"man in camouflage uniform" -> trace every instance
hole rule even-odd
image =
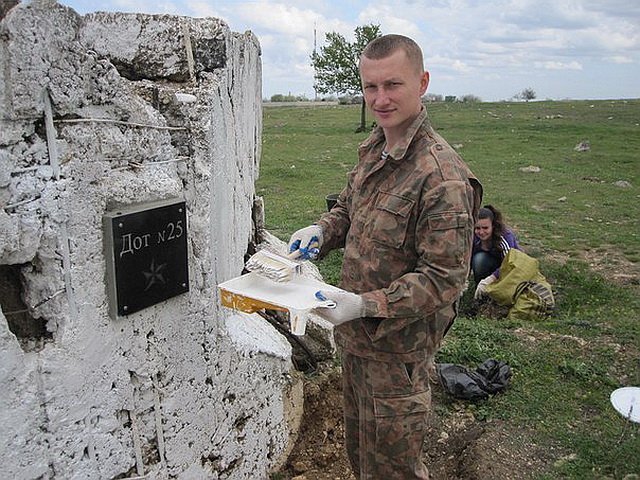
[[[340,288],[345,292],[323,292],[325,296],[336,301],[336,308],[315,310],[335,325],[335,338],[342,351],[345,430],[347,452],[356,477],[366,479],[428,479],[428,472],[422,456],[431,399],[428,372],[443,335],[455,316],[455,305],[468,274],[474,222],[481,200],[481,185],[459,156],[431,127],[420,99],[428,87],[429,75],[424,69],[421,49],[411,39],[398,35],[386,35],[371,42],[360,57],[360,73],[365,99],[377,122],[377,127],[359,149],[359,163],[351,172],[334,208],[314,225],[300,230],[291,237],[290,249],[305,248],[317,241],[323,253],[345,246]]]

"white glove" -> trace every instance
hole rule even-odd
[[[344,291],[324,290],[318,293],[327,300],[333,300],[336,304],[335,308],[317,308],[312,311],[324,318],[336,326],[351,320],[364,317],[364,302],[361,296],[359,295]]]
[[[487,286],[495,282],[498,279],[494,276],[490,275],[479,282],[476,288],[474,295],[474,299],[479,299],[486,294]]]
[[[301,258],[304,259],[315,258],[318,254],[323,242],[323,235],[322,228],[317,225],[311,225],[295,232],[291,237],[288,244],[290,253],[300,249],[301,253]]]

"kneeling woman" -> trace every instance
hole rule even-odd
[[[471,267],[476,285],[477,285],[474,298],[480,298],[485,292],[487,286],[499,279],[499,268],[504,258],[512,247],[520,250],[515,234],[505,225],[501,213],[491,205],[485,205],[479,212],[474,234]]]

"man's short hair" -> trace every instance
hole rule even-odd
[[[424,67],[422,50],[416,42],[408,37],[396,34],[387,34],[372,40],[365,48],[361,55],[369,59],[376,60],[382,59],[387,57],[394,53],[397,49],[402,49],[406,54],[410,62],[415,65],[420,72],[424,72]]]

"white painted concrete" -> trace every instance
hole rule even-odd
[[[259,43],[251,33],[237,34],[217,19],[115,14],[81,16],[51,0],[36,0],[16,6],[0,24],[0,264],[19,268],[23,298],[33,322],[44,322],[48,334],[36,341],[18,337],[8,329],[15,312],[0,313],[0,477],[5,478],[113,478],[117,476],[193,479],[261,479],[281,458],[299,422],[299,383],[292,374],[291,347],[262,317],[235,314],[219,306],[216,284],[240,274],[252,227],[251,216],[261,143],[261,68]],[[114,322],[108,315],[102,216],[113,208],[166,198],[185,198],[187,206],[190,291]],[[47,121],[46,101],[51,104],[51,118]]]

